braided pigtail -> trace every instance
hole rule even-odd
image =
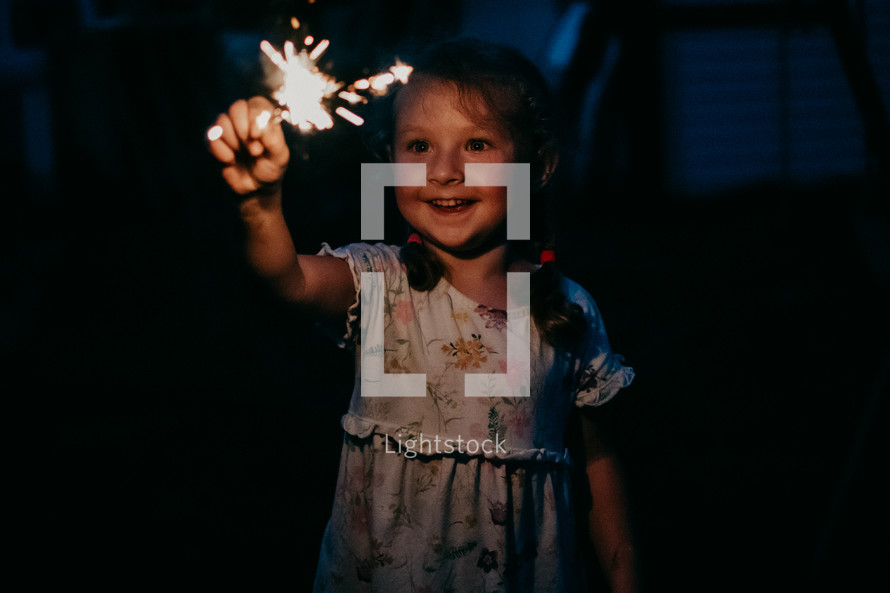
[[[587,331],[587,324],[583,309],[577,304],[566,299],[561,287],[563,277],[555,265],[554,251],[548,248],[541,251],[541,267],[531,275],[531,313],[538,330],[546,342],[555,347],[571,349],[579,343]]]
[[[444,274],[444,268],[440,260],[429,250],[425,248],[419,236],[415,233],[410,236],[407,243],[400,250],[401,259],[406,268],[409,285],[416,291],[428,291],[433,289],[438,283]]]

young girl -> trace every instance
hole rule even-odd
[[[505,187],[476,187],[465,184],[466,163],[530,163],[533,204],[540,199],[557,165],[555,133],[545,86],[535,67],[517,52],[474,40],[460,40],[438,45],[409,61],[415,69],[408,83],[394,90],[385,102],[374,144],[390,162],[425,164],[426,186],[394,188],[396,203],[412,233],[405,246],[354,244],[335,250],[325,245],[318,255],[297,255],[282,215],[281,183],[290,154],[279,126],[260,127],[257,116],[274,107],[262,97],[236,103],[216,121],[224,133],[209,148],[223,164],[223,177],[241,198],[240,211],[247,230],[247,254],[252,265],[285,298],[321,315],[346,320],[346,337],[354,344],[360,341],[362,272],[384,272],[384,289],[363,304],[384,311],[385,372],[426,374],[426,397],[361,397],[361,364],[357,364],[356,387],[342,422],[345,433],[333,512],[323,540],[314,591],[446,592],[583,591],[588,560],[577,534],[575,510],[589,511],[584,530],[614,591],[636,591],[635,562],[617,467],[604,446],[588,410],[605,402],[632,380],[633,373],[610,348],[595,301],[579,286],[555,272],[553,250],[542,250],[539,262],[527,258],[528,246],[506,241],[507,200]],[[465,373],[505,373],[509,319],[531,313],[531,389],[528,397],[467,397],[464,392]],[[531,273],[531,305],[524,311],[507,312],[507,271]],[[583,462],[591,498],[578,501],[570,482],[571,464]],[[585,444],[568,457],[567,434],[577,415]]]

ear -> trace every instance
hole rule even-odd
[[[557,167],[559,160],[559,154],[557,149],[552,147],[543,148],[539,161],[541,166],[539,176],[537,180],[536,191],[544,188],[549,182]]]

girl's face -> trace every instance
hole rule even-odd
[[[395,103],[395,125],[392,156],[395,163],[422,163],[426,165],[427,184],[423,187],[395,187],[395,193],[399,210],[411,227],[429,243],[448,252],[465,252],[506,242],[506,187],[469,187],[464,184],[464,164],[469,163],[511,163],[516,159],[516,149],[509,130],[504,123],[494,118],[480,98],[467,110],[460,101],[473,101],[472,95],[461,97],[457,86],[451,82],[418,78],[400,92]]]

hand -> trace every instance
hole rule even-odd
[[[222,176],[235,193],[244,196],[259,193],[272,192],[279,187],[289,161],[289,151],[281,126],[269,121],[275,108],[270,101],[262,97],[254,97],[248,100],[239,100],[232,104],[227,113],[220,114],[212,131],[209,150],[224,166]]]

